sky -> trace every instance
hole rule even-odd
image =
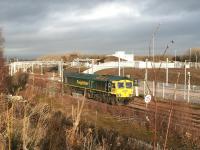
[[[200,8],[199,10],[200,0],[126,0],[0,0],[0,26],[2,29],[5,40],[5,55],[11,57],[37,57],[41,55],[58,54],[63,54],[73,52],[78,52],[84,54],[111,54],[117,51],[125,51],[128,53],[133,53],[136,55],[148,55],[149,47],[151,47],[151,53],[152,51],[152,38],[154,34],[154,48],[155,54],[162,54],[167,44],[173,39],[174,44],[171,44],[167,53],[172,55],[176,52],[178,54],[182,54],[191,47],[200,47],[200,32],[199,28],[200,24]]]

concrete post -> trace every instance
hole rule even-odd
[[[80,62],[78,57],[78,62],[79,72],[80,74]]]
[[[153,96],[155,96],[155,81],[152,82],[153,86]]]
[[[147,64],[148,60],[147,58],[145,61],[146,62],[145,75],[145,81],[149,80],[148,79],[148,73],[147,66],[148,68]]]
[[[12,64],[9,64],[9,75],[12,76]]]
[[[174,100],[176,100],[176,92],[174,94]],[[176,86],[177,87],[175,82],[174,87],[175,92],[176,90]]]
[[[197,63],[198,57],[197,59],[197,54],[195,53],[196,58],[195,65],[195,69],[197,69]]]
[[[15,73],[18,72],[18,66],[16,62],[15,67]]]
[[[146,81],[144,81],[143,86],[143,93],[145,97],[146,94]]]
[[[138,98],[139,95],[138,86],[135,86],[135,94]]]
[[[41,75],[43,75],[43,67],[41,63]]]
[[[165,97],[165,83],[163,81],[163,85],[162,94],[163,100]]]
[[[55,73],[53,71],[53,78],[51,79],[55,80]]]
[[[92,74],[94,74],[94,60],[92,58]]]
[[[58,68],[60,79],[62,75],[62,59],[59,63],[58,67],[59,69]]]
[[[22,63],[23,72],[26,72],[26,64],[23,65]]]
[[[31,64],[32,70],[31,68],[32,72],[30,73],[34,74],[34,64],[33,63]]]
[[[13,74],[17,73],[16,72],[16,63],[14,61],[13,66]]]
[[[175,59],[174,64],[174,68],[176,68],[176,56],[177,58],[176,53],[176,49],[175,52]]]
[[[154,64],[154,39],[155,33],[153,33],[152,42],[152,46],[153,58],[153,67],[155,67]]]
[[[61,82],[63,82],[63,60],[61,60],[60,65],[60,74]]]
[[[166,60],[166,84],[168,87],[168,57]]]
[[[125,71],[124,65],[123,63],[123,77],[125,76],[124,69]]]
[[[188,104],[190,101],[190,79],[191,75],[189,71],[188,73],[188,95],[187,93]]]
[[[187,78],[186,73],[186,59],[185,62],[185,69],[184,73],[185,77],[184,86],[184,101],[186,98],[186,82]]]
[[[120,64],[120,57],[118,55],[118,74],[120,77],[120,69],[121,71]]]

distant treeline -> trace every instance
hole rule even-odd
[[[164,55],[166,56],[156,55],[154,56],[154,60],[155,62],[160,61],[166,61],[167,57],[169,61],[179,61],[184,62],[185,60],[193,62],[199,62],[200,60],[200,48],[194,48],[187,50],[187,52],[186,53],[181,55],[177,55],[176,57],[171,55]],[[148,61],[152,61],[153,59],[153,58],[151,55],[150,57],[146,56],[135,56],[135,60],[146,61],[144,60],[148,59]]]
[[[37,60],[56,60],[60,61],[58,60],[68,61],[72,61],[77,58],[83,59],[88,58],[97,59],[101,59],[105,58],[105,55],[91,54],[92,55],[77,53],[68,53],[70,54],[56,55],[48,55],[39,57]]]

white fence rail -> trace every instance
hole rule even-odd
[[[142,69],[147,68],[154,68],[152,67],[159,68],[185,68],[183,67],[189,68],[193,67],[197,69],[198,68],[200,68],[200,63],[194,63],[190,62],[184,63],[186,62],[181,62],[175,61],[177,62],[168,62],[164,61],[160,62],[153,62],[155,63],[148,61],[146,62],[142,61],[121,61],[120,63],[120,67],[123,68],[123,67],[126,68],[128,67],[133,68],[138,68]],[[89,69],[84,71],[84,73],[87,73],[92,74],[100,70],[113,68],[117,68],[119,67],[119,63],[117,62],[105,62],[107,63],[95,64],[91,64]]]
[[[156,82],[158,83],[155,86],[155,82],[151,81],[148,81],[147,83],[144,81],[140,81],[139,84],[139,93],[142,94],[146,95],[149,94],[156,95],[156,97],[157,97],[165,99],[173,99],[177,101],[181,101],[184,102],[200,104],[200,86],[196,85],[191,85],[190,89],[189,89],[187,84],[186,87],[182,84],[177,84],[168,83],[168,85],[165,83]],[[175,91],[176,88],[176,93]],[[150,92],[149,90],[150,88]]]

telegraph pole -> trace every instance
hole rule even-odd
[[[147,58],[145,61],[146,62],[145,75],[145,81],[149,80],[148,79],[148,73],[147,66],[148,68],[147,64],[148,60]]]
[[[155,33],[153,33],[152,42],[152,49],[153,53],[152,51],[153,55],[153,68],[154,66],[154,39]]]
[[[176,69],[176,49],[175,51],[175,60],[174,65]]]
[[[148,77],[148,73],[147,66],[148,68],[147,63],[148,59],[146,59],[145,62],[146,62],[145,75],[145,83],[144,81],[145,85],[144,84],[146,90],[146,87],[148,83],[147,84]],[[148,92],[148,87],[147,90]]]
[[[186,82],[187,78],[186,73],[186,59],[185,62],[185,70],[184,75],[185,75],[184,88],[184,101],[186,98]]]
[[[118,74],[120,77],[120,69],[121,71],[120,64],[120,57],[118,55]]]
[[[157,31],[158,31],[160,27],[160,22],[153,33],[152,38],[152,46],[153,60],[153,67],[154,65],[154,60],[155,58],[154,59],[155,55],[155,45],[154,47],[155,41],[155,35]]]
[[[168,87],[168,59],[167,57],[166,64],[166,84]]]

